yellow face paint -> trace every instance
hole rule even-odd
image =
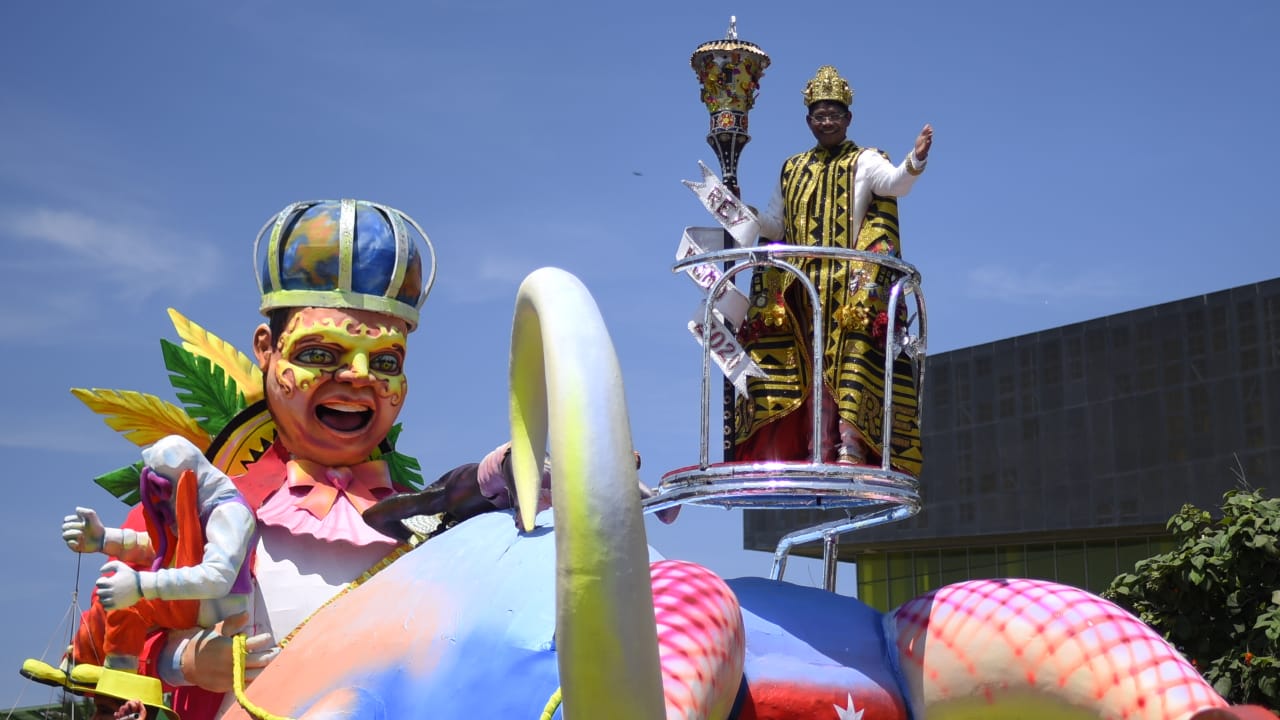
[[[351,309],[306,307],[293,310],[285,327],[264,357],[264,389],[276,428],[277,438],[294,456],[332,466],[350,465],[367,460],[394,424],[408,390],[404,368],[407,328],[403,321],[375,312]]]
[[[305,392],[320,378],[326,376],[351,382],[366,382],[373,386],[381,398],[389,400],[392,405],[399,405],[405,395],[406,379],[403,370],[406,342],[405,335],[398,328],[379,324],[369,325],[350,318],[337,322],[328,316],[309,320],[299,313],[292,320],[280,339],[278,347],[280,358],[275,369],[280,386],[287,393],[297,390]]]

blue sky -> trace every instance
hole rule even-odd
[[[902,205],[904,253],[923,273],[934,353],[1274,277],[1280,270],[1273,197],[1280,153],[1270,131],[1278,110],[1280,6],[1270,2],[831,2],[816,10],[794,3],[540,3],[437,0],[356,6],[348,3],[4,3],[0,12],[8,36],[0,51],[0,299],[11,334],[0,335],[0,369],[12,380],[0,418],[0,457],[10,486],[0,536],[14,561],[0,607],[6,631],[0,663],[0,697],[25,706],[49,697],[16,674],[23,657],[58,658],[78,565],[59,537],[60,518],[81,503],[118,522],[126,509],[91,482],[92,476],[132,461],[137,452],[69,394],[70,386],[143,390],[171,399],[157,339],[174,337],[164,309],[170,306],[245,350],[259,317],[250,261],[253,236],[268,216],[295,199],[355,197],[388,203],[416,217],[438,246],[440,275],[411,343],[404,445],[431,475],[481,456],[506,436],[506,357],[515,289],[528,272],[549,264],[577,273],[597,299],[620,356],[646,481],[697,460],[700,355],[683,326],[700,296],[692,283],[669,272],[682,227],[710,220],[679,180],[697,177],[699,158],[715,166],[689,55],[700,42],[723,37],[730,14],[737,14],[739,33],[771,54],[740,169],[746,200],[765,203],[783,158],[810,145],[799,90],[820,64],[834,63],[856,88],[851,137],[900,159],[925,121],[937,131],[929,170]],[[654,529],[650,539],[665,555],[703,562],[726,576],[768,573],[769,554],[741,552],[741,515],[693,508],[672,528]],[[796,562],[788,578],[811,583],[820,571]],[[88,588],[99,563],[79,567],[80,586]]]

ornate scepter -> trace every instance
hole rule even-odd
[[[710,129],[706,139],[717,155],[724,183],[734,195],[741,197],[737,179],[737,170],[740,154],[750,139],[748,132],[748,112],[752,107],[759,89],[759,81],[770,62],[768,55],[757,45],[738,39],[735,16],[731,16],[729,28],[724,39],[702,43],[692,54],[690,62],[701,86],[701,98],[710,113]],[[725,463],[734,460],[735,421],[734,405],[736,400],[735,388],[726,377],[723,390],[723,450]],[[726,230],[723,243],[726,249],[734,246],[734,241]]]

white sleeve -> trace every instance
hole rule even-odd
[[[190,633],[180,633],[170,632],[167,636],[164,644],[155,659],[156,668],[161,679],[165,683],[173,687],[190,686],[182,671],[182,655],[190,638]]]
[[[244,504],[237,502],[224,502],[213,509],[205,525],[206,542],[201,563],[192,567],[167,568],[152,572],[146,571],[138,573],[143,596],[149,599],[177,600],[182,599],[214,599],[226,596],[230,591],[248,554],[256,525],[252,512]]]
[[[132,565],[149,565],[153,560],[155,555],[150,543],[150,538],[145,531],[138,531],[126,528],[107,528],[104,535],[103,553],[114,556]]]
[[[759,233],[762,238],[780,242],[785,239],[784,212],[781,183],[775,186],[768,208],[764,212],[758,213],[759,227]]]
[[[867,181],[867,186],[872,193],[883,196],[901,197],[908,194],[923,168],[923,163],[915,162],[913,150],[899,165],[895,166],[876,150],[868,148],[858,156],[856,172]]]

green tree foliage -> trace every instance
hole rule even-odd
[[[63,702],[40,706],[15,709],[5,716],[6,720],[71,720],[91,718],[94,714],[94,704],[92,700],[67,694]]]
[[[1177,544],[1173,551],[1138,562],[1133,573],[1119,575],[1102,595],[1131,611],[1173,643],[1205,676],[1215,689],[1234,704],[1253,703],[1280,710],[1280,529],[1280,499],[1266,498],[1260,490],[1229,490],[1224,496],[1221,519],[1215,519],[1206,511],[1187,504],[1166,523]]]

